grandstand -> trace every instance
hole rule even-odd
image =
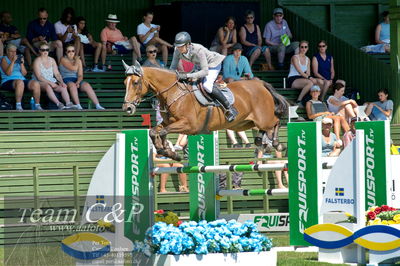
[[[56,206],[82,206],[92,175],[98,162],[115,140],[115,135],[122,130],[146,127],[155,125],[155,113],[149,100],[142,103],[134,116],[129,116],[121,111],[125,88],[123,82],[125,77],[121,60],[131,62],[131,56],[108,55],[113,70],[104,73],[84,72],[84,79],[92,85],[102,105],[107,109],[98,112],[84,94],[80,94],[82,106],[89,110],[77,111],[29,111],[30,93],[25,93],[23,101],[25,111],[0,111],[0,194],[7,198],[27,196],[65,196],[70,198],[64,202],[56,202]],[[303,5],[303,1],[292,0],[264,1],[255,1],[260,8],[259,23],[262,29],[271,16],[272,9],[279,4],[285,8],[285,16],[297,40],[304,39],[310,41],[310,47],[315,47],[318,40],[325,39],[329,44],[329,50],[335,57],[336,76],[347,81],[348,86],[359,89],[362,101],[375,99],[375,93],[378,88],[385,87],[389,88],[396,110],[400,80],[388,55],[373,55],[363,54],[358,48],[359,42],[369,43],[371,37],[365,34],[361,36],[348,31],[341,35],[339,30],[345,28],[345,23],[355,21],[362,15],[358,15],[344,23],[336,18],[334,12],[346,12],[343,5],[351,10],[359,7],[371,17],[388,6],[388,2],[379,0],[373,1],[308,1]],[[169,2],[180,2],[167,0],[143,1],[118,0],[112,1],[98,0],[94,6],[87,1],[72,0],[65,3],[84,13],[93,33],[98,33],[104,25],[104,18],[111,10],[126,22],[121,23],[121,30],[130,36],[134,33],[131,25],[137,25],[140,21],[142,10],[153,7],[159,15],[164,7],[170,10]],[[288,212],[287,196],[267,196],[224,198],[221,203],[222,213],[243,213]],[[15,23],[24,35],[25,24],[34,17],[39,4],[48,7],[51,22],[55,22],[65,5],[64,1],[30,1],[24,0],[5,3],[1,8],[8,9],[13,15]],[[167,188],[170,193],[156,193],[155,201],[156,209],[172,210],[182,217],[189,217],[188,193],[178,193],[178,177],[173,175],[168,179]],[[221,130],[219,137],[220,164],[248,163],[254,160],[254,148],[232,149],[225,132]],[[284,88],[284,79],[288,74],[288,70],[260,71],[261,59],[254,64],[254,75],[272,84],[278,92],[294,102],[300,90]],[[24,227],[11,226],[1,231],[1,244],[30,243],[37,240],[35,233]],[[244,189],[276,187],[275,178],[271,173],[265,174],[249,173],[244,175],[242,185]],[[391,129],[392,139],[395,144],[400,144],[400,127],[397,112],[394,112]],[[47,235],[50,242],[58,241],[65,236],[60,232]],[[280,130],[281,141],[287,143],[286,120]],[[362,20],[362,28],[371,30],[371,21]],[[11,223],[16,223],[17,214],[13,211],[8,218]],[[246,134],[252,144],[255,132],[248,130]],[[25,229],[29,232],[21,241],[16,239]],[[88,65],[92,64],[93,59],[90,55],[85,59]],[[190,31],[189,25],[178,25],[183,29]],[[13,96],[9,91],[4,94],[12,101]],[[170,141],[175,142],[177,135],[172,133]],[[245,6],[248,1],[233,1]],[[48,205],[38,201],[27,205],[39,204]],[[290,57],[287,56],[285,63],[288,67]],[[299,110],[299,114],[304,117],[304,110]],[[160,178],[155,178],[156,189]],[[231,182],[228,173],[228,189]],[[177,28],[167,30],[177,32]],[[16,206],[6,205],[11,209]],[[162,25],[164,31],[168,26]],[[25,6],[21,10],[18,6]]]

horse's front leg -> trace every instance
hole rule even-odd
[[[151,139],[153,144],[157,151],[157,154],[161,155],[166,156],[164,153],[164,145],[163,140],[160,135],[160,132],[163,126],[159,125],[155,127],[150,129],[149,135]]]

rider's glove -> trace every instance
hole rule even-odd
[[[187,80],[188,78],[187,74],[185,73],[177,73],[177,76],[178,80]]]

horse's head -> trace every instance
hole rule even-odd
[[[126,92],[122,109],[132,116],[135,113],[137,105],[139,105],[143,96],[143,95],[147,93],[147,89],[143,89],[143,83],[142,85],[143,77],[143,70],[139,63],[137,60],[133,66],[129,66],[122,60],[125,69],[125,73],[127,76],[124,82],[126,88]]]

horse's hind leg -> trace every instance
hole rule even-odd
[[[273,147],[277,150],[275,151],[284,151],[286,148],[283,144],[279,143],[279,129],[280,123],[278,120],[278,123],[274,126],[273,130],[272,143]]]

